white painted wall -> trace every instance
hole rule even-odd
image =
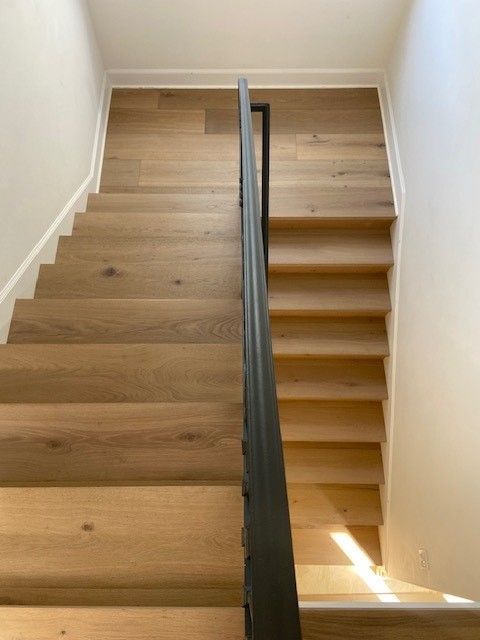
[[[383,68],[397,25],[407,0],[206,0],[174,0],[167,2],[156,0],[90,0],[91,11],[105,63],[107,68],[193,69],[332,68]]]
[[[387,570],[392,576],[480,601],[480,195],[480,3],[476,0],[413,0],[387,69],[406,190],[400,269],[398,331],[388,535]],[[431,569],[422,569],[417,555],[419,548],[427,548]]]
[[[0,5],[0,82],[1,88],[0,113],[0,338],[5,336],[14,297],[31,294],[37,271],[29,269],[25,281],[19,269],[28,257],[38,261],[31,253],[68,202],[91,173],[92,156],[104,71],[85,0],[1,0]],[[53,257],[54,243],[41,256],[42,261]]]

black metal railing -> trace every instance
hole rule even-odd
[[[253,640],[301,640],[301,635],[281,435],[280,431],[267,295],[268,257],[268,181],[269,105],[254,105],[254,110],[261,110],[263,115],[262,188],[262,209],[260,203],[251,111],[247,80],[242,78],[238,81],[240,126],[240,203],[242,207],[242,237],[244,330],[243,335],[244,391],[244,475],[243,490],[245,501],[244,529],[246,637]]]

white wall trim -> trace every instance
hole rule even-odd
[[[335,69],[300,69],[111,69],[107,71],[109,81],[113,87],[133,87],[192,88],[236,88],[238,76],[248,76],[250,86],[254,88],[272,87],[279,88],[352,87],[377,87],[383,75],[383,70],[371,68]]]
[[[111,88],[107,74],[105,71],[102,84],[89,173],[84,179],[71,197],[49,226],[45,232],[7,282],[0,291],[0,342],[6,340],[14,303],[17,298],[33,296],[39,264],[51,262],[55,259],[56,246],[60,235],[70,233],[74,215],[77,211],[84,211],[86,204],[88,193],[98,190],[98,186],[103,158],[107,122],[111,93]]]
[[[385,483],[382,499],[385,525],[381,536],[383,560],[388,574],[389,556],[389,535],[391,492],[392,460],[396,396],[396,384],[399,300],[401,263],[405,215],[406,190],[394,113],[386,72],[382,72],[378,88],[386,141],[386,145],[393,191],[397,219],[392,232],[392,240],[394,259],[394,266],[389,275],[389,285],[392,311],[387,320],[390,356],[385,365],[389,399],[384,404],[385,423],[387,440],[382,450],[385,470]]]

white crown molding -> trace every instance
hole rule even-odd
[[[348,69],[317,69],[313,68],[305,69],[297,69],[111,69],[107,71],[109,81],[113,87],[124,87],[201,88],[233,88],[237,86],[237,79],[241,76],[248,77],[250,88],[281,88],[352,87],[377,87],[383,75],[383,71],[379,69],[368,68]]]
[[[71,197],[49,226],[45,232],[0,291],[0,342],[6,340],[8,329],[15,300],[20,297],[31,297],[34,292],[39,264],[51,262],[54,258],[59,236],[63,233],[70,233],[74,214],[85,209],[88,193],[97,190],[103,158],[107,122],[111,92],[108,76],[104,73],[101,91],[101,96],[98,111],[89,173],[84,179]]]

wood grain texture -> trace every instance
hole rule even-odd
[[[386,149],[383,132],[378,133],[323,134],[313,133],[296,135],[297,153],[298,160],[325,159],[385,159]]]
[[[323,401],[311,402],[286,401],[279,404],[282,437],[285,442],[382,442],[386,439],[382,404],[378,402],[327,402]]]
[[[383,484],[384,480],[382,460],[380,449],[378,445],[361,445],[351,446],[344,445],[336,447],[314,443],[296,443],[290,442],[284,444],[284,452],[287,483],[309,484],[348,484],[352,485]]]
[[[359,546],[363,549],[376,565],[382,565],[382,559],[378,531],[378,527],[368,526],[347,527],[340,525],[325,525],[314,529],[293,529],[292,534],[295,560],[296,564],[317,565],[351,565],[351,561],[343,552],[331,536],[332,533],[345,533],[353,537]]]
[[[333,275],[309,274],[272,274],[269,281],[269,301],[270,315],[275,316],[368,316],[384,317],[391,309],[387,281],[385,276]]]
[[[204,215],[208,213],[231,214],[236,215],[238,220],[240,219],[240,209],[238,203],[238,195],[235,197],[222,194],[128,194],[103,193],[93,193],[88,195],[87,211],[91,212],[136,213],[198,213]]]
[[[390,609],[383,607],[379,609],[345,610],[322,608],[320,609],[301,609],[301,616],[303,640],[448,640],[478,640],[480,629],[480,612],[478,608],[457,610],[453,609],[434,610],[430,609]]]
[[[346,358],[382,358],[388,356],[388,344],[384,319],[373,318],[304,318],[286,317],[282,318],[274,316],[271,320],[271,330],[274,354],[277,359],[294,357],[311,358],[331,357]]]
[[[287,187],[291,184],[298,186],[310,186],[330,188],[347,189],[351,187],[362,188],[389,188],[390,180],[387,159],[378,160],[317,160],[271,161],[270,182],[273,190],[276,186]],[[139,184],[143,184],[143,171],[146,163],[141,162]]]
[[[138,88],[132,89],[123,88],[121,89],[113,88],[112,91],[110,109],[122,108],[123,109],[147,109],[156,110],[158,107],[158,89],[142,89]]]
[[[288,492],[291,523],[293,529],[314,529],[328,525],[356,525],[369,526],[379,525],[383,523],[378,487],[356,487],[316,484],[297,484],[289,483]]]
[[[208,402],[240,402],[242,397],[242,374],[240,345],[177,344],[73,345],[0,345],[0,402],[10,403],[91,402],[173,402],[179,401]]]
[[[270,234],[269,272],[281,272],[340,273],[387,272],[393,263],[393,256],[389,232],[367,231],[358,230],[353,231],[321,230],[296,231],[290,230],[275,230]]]
[[[109,607],[116,606],[127,607],[131,606],[142,607],[220,607],[239,607],[242,602],[243,585],[239,584],[233,587],[225,586],[195,588],[195,586],[188,587],[161,588],[78,588],[24,587],[0,586],[0,605],[21,606],[75,606]]]
[[[206,213],[201,216],[187,213],[154,213],[150,212],[124,213],[109,212],[101,213],[88,212],[75,215],[73,230],[73,236],[103,237],[148,238],[155,238],[159,247],[164,243],[180,239],[194,241],[206,240],[217,238],[236,240],[240,247],[240,218],[236,216],[213,213]]]
[[[368,360],[332,360],[326,359],[318,360],[292,359],[276,360],[276,367],[277,394],[280,400],[357,400],[380,401],[388,398],[386,386],[383,362]]]
[[[213,484],[223,480],[239,484],[242,476],[241,444],[243,409],[241,404],[211,403],[193,403],[32,404],[3,404],[0,411],[0,484],[4,485],[115,484],[209,482]]]
[[[276,134],[299,133],[309,133],[314,132],[322,134],[329,133],[369,133],[382,131],[382,123],[380,110],[374,109],[347,109],[335,108],[287,109],[271,108],[271,131]],[[233,133],[238,130],[238,115],[235,109],[228,109],[208,108],[206,111],[205,130],[207,134]],[[260,131],[260,119],[254,119],[254,131]]]
[[[117,127],[109,128],[105,149],[105,157],[109,159],[142,160],[195,161],[232,161],[239,162],[239,142],[238,131],[234,134],[205,135],[201,133],[181,134],[169,134],[155,132],[153,123],[150,131],[141,132],[135,128],[127,131],[125,127],[120,131]],[[271,136],[270,143],[271,158],[277,160],[297,160],[297,148],[296,139],[293,134],[276,134]],[[256,135],[255,142],[258,163],[261,158],[261,137]],[[155,118],[164,111],[158,111]]]
[[[240,299],[210,299],[206,305],[205,300],[160,300],[138,299],[125,300],[75,299],[46,299],[16,300],[8,341],[12,343],[209,343],[239,343],[241,336],[242,311]]]
[[[390,187],[382,187],[368,188],[351,186],[345,189],[328,188],[324,185],[319,186],[314,184],[297,184],[293,183],[286,186],[276,186],[271,189],[270,208],[270,223],[273,228],[285,228],[295,229],[323,227],[337,227],[346,228],[373,227],[388,228],[394,219],[393,195]]]
[[[205,111],[185,110],[179,111],[144,109],[127,109],[114,107],[109,111],[107,138],[110,142],[115,133],[140,134],[156,134],[161,133],[190,134],[203,133],[205,129]]]
[[[0,534],[0,575],[3,586],[41,588],[173,588],[234,587],[242,584],[243,561],[239,535],[242,519],[242,497],[238,487],[180,487],[80,487],[0,488],[3,522]]]
[[[197,187],[201,189],[210,189],[215,186],[223,190],[227,187],[231,189],[238,188],[239,172],[239,164],[238,160],[209,161],[189,160],[180,161],[160,160],[140,160],[140,166],[138,186],[147,188],[158,187],[164,188],[177,187],[184,188]]]
[[[237,258],[239,266],[241,259],[241,248],[237,238],[213,236],[204,236],[199,239],[179,238],[171,237],[162,242],[155,238],[129,238],[122,236],[113,236],[91,237],[77,235],[59,237],[56,258],[56,264],[74,264],[83,265],[103,263],[109,265],[116,262],[120,257],[123,264],[149,265],[167,263],[174,261],[185,262],[195,261],[199,266],[206,261]]]
[[[319,109],[323,108],[348,109],[371,109],[380,110],[377,88],[350,88],[348,89],[250,89],[250,97],[252,102],[269,102],[272,108],[279,109]],[[238,105],[238,94],[236,89],[169,89],[140,90],[156,92],[157,107],[161,109],[208,109],[215,108],[236,110]],[[134,96],[134,90],[114,89],[115,99],[113,105],[127,107],[145,104],[149,105],[155,102],[154,94]]]
[[[0,625],[0,634],[3,640],[16,640],[20,637],[24,640],[50,640],[64,636],[77,640],[95,640],[100,637],[105,640],[178,640],[244,640],[244,615],[241,607],[231,608],[227,607],[219,608],[181,608],[140,608],[131,606],[122,608],[54,607],[9,607],[3,609]]]
[[[167,262],[155,265],[124,264],[116,261],[112,264],[102,263],[84,265],[72,264],[41,265],[35,295],[39,298],[98,298],[102,299],[119,298],[172,298],[176,299],[199,298],[234,298],[240,296],[240,265],[238,259],[207,259],[200,263],[195,261]]]

